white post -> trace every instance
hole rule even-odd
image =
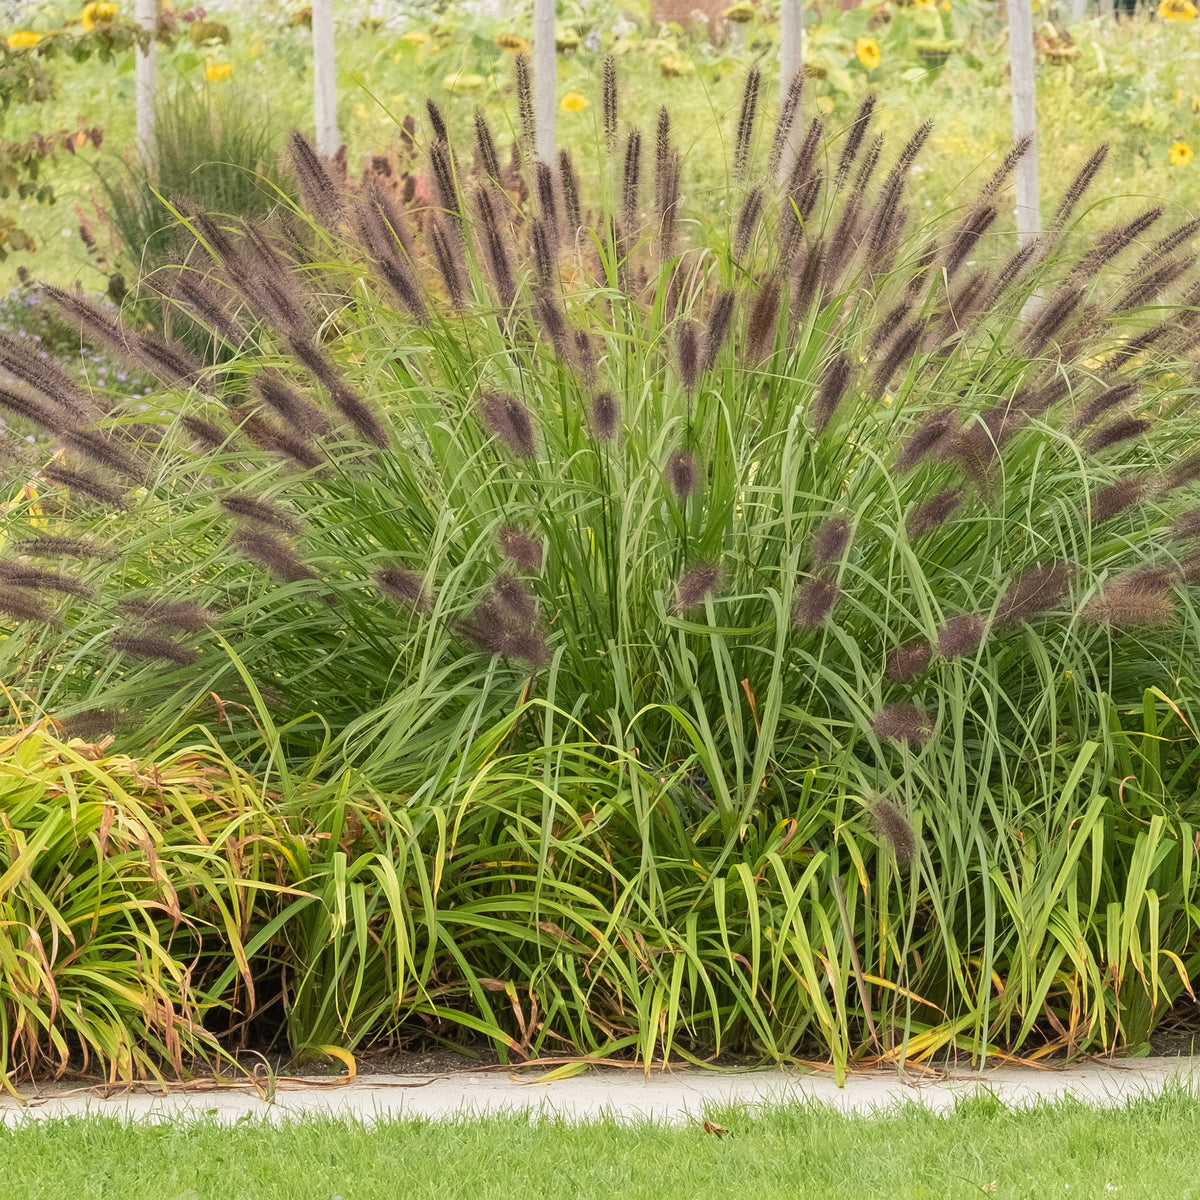
[[[334,47],[333,0],[313,0],[312,7],[313,58],[314,68],[316,150],[321,156],[330,157],[336,154],[340,143],[337,120],[337,92]]]
[[[536,138],[536,155],[548,164],[554,162],[556,155],[556,111],[557,97],[556,74],[556,0],[534,0],[533,21],[533,79]]]
[[[786,98],[788,88],[797,71],[801,70],[803,49],[803,15],[802,0],[782,0],[780,13],[781,33],[780,72],[781,100]]]
[[[1070,9],[1070,19],[1072,23],[1078,23],[1083,21],[1086,16],[1087,4],[1088,0],[1071,0]]]
[[[136,21],[142,28],[150,31],[152,39],[144,52],[140,50],[136,53],[135,86],[136,126],[136,145],[139,159],[148,176],[153,178],[157,171],[157,160],[155,132],[156,54],[156,44],[153,38],[157,19],[156,0],[136,0],[134,16]]]
[[[1039,197],[1035,70],[1031,0],[1008,0],[1009,36],[1014,137],[1018,139],[1031,134],[1032,140],[1029,150],[1021,159],[1016,168],[1016,219],[1018,244],[1023,245],[1037,236],[1041,229]]]

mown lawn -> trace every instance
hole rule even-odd
[[[944,1118],[915,1103],[874,1117],[840,1115],[830,1109],[798,1106],[755,1115],[744,1109],[709,1113],[728,1133],[708,1133],[700,1121],[684,1127],[604,1123],[581,1125],[518,1116],[439,1123],[395,1120],[370,1126],[316,1118],[276,1126],[244,1119],[232,1128],[210,1119],[192,1124],[131,1125],[103,1117],[28,1122],[0,1135],[4,1166],[0,1195],[29,1199],[113,1197],[130,1200],[353,1200],[358,1198],[615,1197],[837,1197],[1072,1197],[1186,1197],[1200,1194],[1200,1101],[1180,1088],[1115,1109],[1100,1110],[1072,1101],[1015,1111],[988,1097],[966,1101]]]

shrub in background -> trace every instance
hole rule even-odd
[[[957,210],[916,227],[904,193],[929,127],[888,156],[869,99],[846,130],[799,122],[798,80],[772,133],[760,135],[760,78],[752,71],[733,135],[728,228],[689,220],[683,162],[665,109],[652,133],[620,125],[616,67],[607,63],[601,104],[601,179],[585,191],[571,155],[529,165],[532,103],[520,85],[521,137],[502,153],[481,115],[474,145],[452,147],[431,104],[423,175],[395,185],[385,171],[349,192],[298,134],[290,145],[306,211],[261,224],[193,212],[197,249],[162,288],[230,350],[218,369],[160,335],[121,327],[85,297],[52,292],[65,314],[172,388],[162,416],[109,412],[0,338],[0,361],[22,381],[0,397],[61,438],[63,454],[38,469],[62,506],[44,529],[10,514],[0,607],[10,621],[8,677],[47,712],[162,732],[216,698],[228,743],[265,771],[303,769],[328,781],[303,809],[331,837],[302,884],[326,902],[271,930],[295,965],[287,1003],[294,1046],[378,1036],[414,1017],[486,1033],[508,1054],[799,1055],[922,1057],[944,1048],[1070,1050],[1140,1043],[1193,975],[1195,750],[1188,747],[1197,626],[1189,586],[1200,574],[1195,496],[1200,464],[1187,370],[1200,335],[1191,222],[1163,233],[1157,208],[1078,245],[1073,223],[1104,156],[1093,156],[1036,241],[1015,251],[990,239],[1019,145]]]
[[[157,106],[155,127],[156,171],[152,179],[138,162],[115,164],[98,172],[104,200],[102,215],[118,246],[117,262],[141,278],[152,277],[157,270],[186,256],[196,243],[179,216],[197,207],[214,214],[235,214],[248,220],[262,220],[296,192],[282,160],[282,136],[260,99],[249,96],[243,88],[196,88],[183,83],[165,93]]]

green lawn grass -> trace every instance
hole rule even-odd
[[[314,1117],[277,1126],[245,1118],[232,1128],[210,1119],[195,1123],[129,1124],[101,1117],[29,1121],[0,1135],[4,1167],[0,1194],[25,1199],[110,1197],[132,1200],[345,1200],[573,1197],[817,1197],[850,1200],[857,1197],[1122,1197],[1176,1198],[1200,1195],[1200,1101],[1177,1086],[1158,1096],[1104,1111],[1070,1100],[1018,1111],[987,1096],[964,1101],[947,1117],[914,1103],[873,1117],[843,1116],[828,1108],[796,1106],[755,1114],[743,1109],[710,1113],[729,1133],[718,1137],[697,1121],[684,1127],[606,1122],[580,1125],[515,1116],[438,1123],[392,1120],[370,1126]]]

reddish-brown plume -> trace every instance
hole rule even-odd
[[[917,855],[917,840],[910,822],[898,806],[888,798],[878,795],[868,795],[865,800],[870,823],[877,837],[890,848],[898,864],[909,865]]]
[[[702,606],[708,598],[716,592],[722,580],[722,571],[719,563],[705,561],[690,568],[675,582],[672,611],[682,614],[692,611]]]
[[[896,647],[888,655],[885,667],[885,674],[890,681],[897,683],[907,683],[919,676],[927,669],[932,659],[932,648],[928,642],[923,639],[917,639]]]
[[[995,616],[995,624],[1002,626],[1027,621],[1055,607],[1068,593],[1076,571],[1075,564],[1059,561],[1027,570],[1012,581],[1002,597]]]
[[[887,706],[875,714],[872,723],[872,730],[878,738],[901,744],[924,745],[933,736],[934,728],[932,720],[924,709],[914,704],[901,703]]]

